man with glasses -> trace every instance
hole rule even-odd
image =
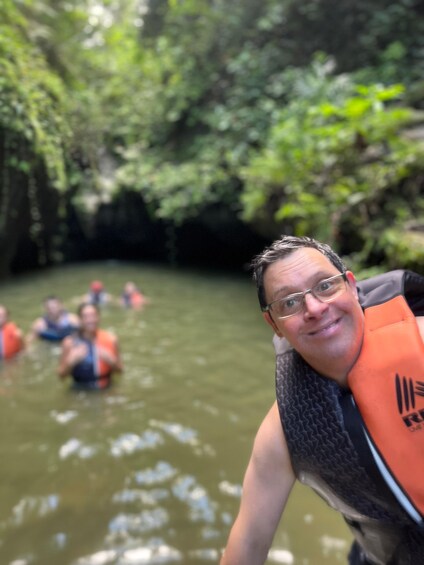
[[[220,565],[257,565],[265,563],[277,526],[296,478],[310,486],[343,515],[355,538],[348,560],[350,564],[409,565],[424,563],[424,504],[424,492],[420,478],[424,468],[424,278],[409,271],[396,271],[358,283],[337,254],[327,245],[312,239],[287,236],[275,242],[252,262],[263,317],[273,330],[277,356],[276,379],[277,399],[259,428],[244,480],[240,509]],[[398,456],[394,457],[395,470],[385,466],[391,455],[391,443],[403,446],[409,441],[415,442],[404,458],[418,469],[418,483],[410,494],[402,486],[404,474],[408,483],[408,468],[396,468]],[[390,430],[391,421],[395,422],[395,433],[405,433],[406,441],[387,438],[386,424]],[[388,381],[388,369],[394,369],[393,383]],[[407,352],[406,358],[398,356],[403,347]],[[411,368],[421,381],[411,378]]]

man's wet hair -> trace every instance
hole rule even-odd
[[[59,297],[56,295],[52,295],[54,294],[50,295],[49,295],[44,298],[43,303],[45,303],[51,301],[61,301]]]
[[[85,308],[89,306],[94,308],[99,315],[100,311],[100,310],[97,304],[94,304],[90,302],[84,302],[78,305],[77,312],[78,316],[81,317],[82,313]]]
[[[267,305],[263,281],[265,272],[269,266],[277,261],[286,257],[298,249],[307,248],[315,249],[321,253],[341,272],[346,272],[346,267],[341,258],[333,250],[328,244],[322,243],[310,237],[300,237],[284,235],[279,239],[274,241],[270,246],[265,248],[263,252],[254,257],[251,263],[251,267],[253,271],[253,279],[256,285],[259,302],[261,309]]]

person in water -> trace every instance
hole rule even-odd
[[[71,376],[76,388],[96,390],[110,387],[112,374],[118,372],[122,372],[122,365],[117,337],[109,332],[99,329],[100,315],[98,306],[94,304],[84,303],[79,306],[78,311],[80,323],[80,328],[77,334],[66,337],[62,344],[62,352],[59,364],[58,373],[62,379]]]
[[[424,278],[410,271],[393,271],[359,282],[330,247],[313,239],[283,236],[252,261],[253,274],[264,319],[274,332],[274,346],[276,350],[276,400],[258,430],[244,479],[240,507],[221,560],[221,565],[257,565],[265,563],[275,532],[296,479],[310,486],[344,517],[355,538],[347,560],[351,564],[400,565],[424,563],[424,360]]]
[[[122,294],[120,298],[120,305],[126,308],[139,310],[143,308],[148,302],[147,298],[142,292],[135,284],[134,282],[129,281],[125,283],[124,288]]]
[[[15,323],[9,320],[9,311],[4,305],[0,305],[0,360],[9,359],[17,355],[24,347],[23,333],[17,326]]]
[[[66,337],[78,329],[79,325],[79,321],[77,316],[65,310],[63,303],[57,296],[51,295],[46,298],[43,303],[45,313],[35,320],[32,326],[31,331],[28,337],[28,342],[31,343],[34,339],[38,338],[49,341],[61,341]]]
[[[112,301],[112,296],[106,292],[103,282],[99,280],[93,280],[90,284],[90,288],[88,293],[82,297],[82,302],[87,303],[94,304],[100,306],[108,304]]]

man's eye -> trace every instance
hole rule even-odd
[[[289,310],[294,308],[298,306],[299,302],[299,298],[297,297],[290,297],[281,301],[282,305],[285,310]]]
[[[319,292],[325,292],[332,289],[333,285],[334,285],[333,281],[327,280],[323,280],[316,286],[316,290]]]

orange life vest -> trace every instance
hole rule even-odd
[[[111,366],[105,361],[101,357],[98,352],[99,347],[115,355],[117,354],[116,341],[110,333],[104,330],[98,329],[94,341],[91,341],[80,338],[76,338],[76,342],[80,341],[86,343],[88,348],[88,352],[86,358],[74,366],[72,370],[72,375],[76,383],[85,386],[92,386],[95,388],[105,388],[110,384],[111,370]]]
[[[115,355],[117,354],[116,343],[114,339],[110,333],[104,330],[97,330],[95,341],[95,345],[96,349],[100,347]],[[111,366],[102,359],[96,354],[96,375],[100,381],[104,382],[104,380],[109,378],[111,371]]]
[[[141,308],[145,304],[146,300],[143,294],[140,291],[136,290],[129,293],[123,293],[121,297],[124,305],[127,307],[137,309]]]
[[[410,309],[403,295],[397,295],[384,302],[375,304],[365,308],[365,330],[363,343],[359,357],[348,376],[348,383],[361,416],[367,441],[380,472],[393,493],[404,508],[416,522],[423,523],[424,514],[424,346],[414,314]]]
[[[18,329],[16,325],[12,322],[7,322],[0,331],[1,349],[1,358],[8,359],[16,355],[23,347],[23,342]]]

